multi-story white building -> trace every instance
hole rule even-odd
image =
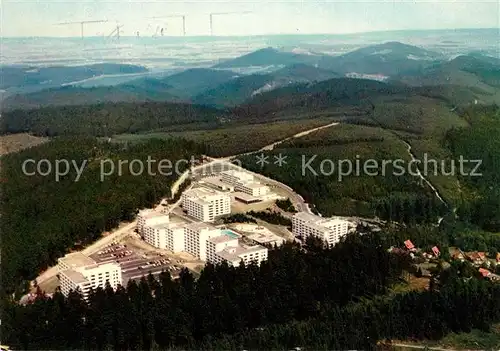
[[[114,262],[99,264],[91,258],[81,253],[72,253],[58,259],[58,268],[61,292],[67,297],[71,290],[79,290],[85,300],[87,299],[91,288],[95,289],[99,287],[105,288],[107,281],[114,290],[122,283],[122,273],[121,268],[118,264]]]
[[[255,261],[259,266],[261,262],[267,260],[268,249],[259,245],[250,246],[244,245],[239,242],[239,235],[230,230],[222,230],[221,235],[208,239],[207,244],[207,261],[215,264],[219,264],[225,261],[230,265],[237,266],[243,261],[247,265]]]
[[[226,183],[228,184],[235,185],[238,183],[246,183],[255,181],[253,175],[247,172],[235,170],[230,170],[222,172],[221,173],[221,180]]]
[[[303,240],[312,235],[328,243],[328,245],[334,245],[339,242],[341,238],[347,234],[349,230],[349,222],[338,218],[324,218],[304,212],[298,212],[292,218],[292,231],[294,235],[299,237]]]
[[[239,266],[243,262],[246,266],[253,262],[259,265],[268,258],[268,249],[264,247],[259,245],[251,246],[246,246],[238,244],[237,246],[228,246],[223,249],[215,254],[215,259],[212,263],[217,264],[225,261],[231,266]]]
[[[153,209],[146,209],[142,210],[138,213],[137,220],[137,229],[140,235],[144,237],[144,229],[146,225],[151,226],[157,224],[162,224],[169,223],[170,219],[168,215],[157,211]]]
[[[207,261],[212,263],[217,264],[221,262],[221,258],[216,254],[219,252],[229,247],[237,247],[239,244],[238,238],[234,238],[224,234],[222,235],[211,238],[207,241]]]
[[[173,223],[168,225],[165,229],[166,235],[166,248],[174,252],[180,252],[185,251],[185,223]]]
[[[269,187],[260,183],[255,181],[253,175],[247,172],[234,170],[229,170],[221,173],[221,180],[226,183],[233,185],[235,190],[242,192],[255,197],[263,196],[268,194],[270,190]]]
[[[269,187],[263,184],[256,182],[249,182],[247,183],[236,183],[235,185],[235,189],[239,191],[255,197],[259,197],[262,196],[267,195],[270,191]]]
[[[184,227],[185,223],[159,223],[161,224],[146,225],[143,230],[143,237],[146,242],[151,245],[157,248],[170,250],[174,252],[179,252],[184,251],[185,233]]]
[[[184,251],[188,252],[197,258],[206,261],[207,259],[207,241],[211,238],[221,236],[222,234],[221,230],[209,224],[205,223],[191,223],[184,226]]]
[[[230,204],[231,200],[229,195],[209,188],[195,188],[184,192],[182,195],[182,206],[189,216],[191,216],[203,222],[213,222],[216,217],[228,214],[231,212],[231,206]]]

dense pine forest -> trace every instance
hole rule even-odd
[[[149,350],[194,349],[230,350],[253,349],[285,349],[300,346],[310,350],[343,349],[372,349],[379,340],[390,338],[437,339],[449,332],[466,332],[473,328],[487,331],[491,323],[500,321],[500,285],[481,280],[472,271],[456,264],[445,271],[437,271],[429,291],[388,294],[390,286],[404,277],[403,270],[409,269],[409,256],[390,254],[383,240],[377,235],[363,236],[349,235],[342,243],[333,248],[327,248],[312,240],[303,249],[295,244],[288,244],[270,252],[269,261],[259,266],[232,268],[225,265],[214,266],[208,265],[196,281],[188,271],[183,271],[179,280],[173,282],[168,273],[161,275],[159,280],[149,277],[114,291],[110,288],[95,290],[86,304],[76,292],[66,299],[59,292],[49,299],[41,297],[33,304],[23,307],[10,303],[5,304],[2,323],[4,340],[14,347],[25,349],[82,349]]]
[[[495,107],[485,107],[466,111],[464,116],[471,128],[451,129],[447,136],[448,146],[457,158],[461,155],[468,160],[482,160],[479,170],[481,176],[472,177],[464,176],[461,180],[473,195],[464,193],[463,201],[458,211],[461,217],[476,224],[486,231],[500,232],[500,137],[500,110]]]
[[[133,220],[138,209],[150,207],[162,198],[170,195],[170,186],[178,177],[175,168],[177,160],[190,160],[191,156],[197,157],[204,152],[204,148],[193,142],[180,139],[172,140],[151,140],[147,142],[128,146],[100,143],[92,139],[57,139],[37,147],[3,157],[2,162],[2,206],[1,211],[2,219],[2,289],[11,292],[15,290],[22,291],[27,281],[32,279],[42,270],[50,266],[69,249],[78,244],[84,245],[95,241],[104,232],[117,227],[121,221]],[[39,174],[27,175],[23,173],[23,162],[30,159],[37,161],[45,159],[51,162],[53,172],[45,177]],[[87,162],[80,177],[77,181],[77,172],[72,165],[69,173],[57,180],[53,174],[56,160],[69,160],[80,167],[86,159]],[[137,175],[138,167],[130,169],[128,164],[123,165],[119,174],[119,160],[141,160],[145,168],[143,172]],[[164,170],[165,175],[158,174],[158,162],[164,159],[172,161],[172,170]],[[101,161],[105,162],[105,172],[111,171],[111,161],[115,168],[111,175],[101,179]],[[156,175],[148,175],[147,164],[148,157],[157,162],[150,167]],[[178,171],[183,172],[188,166],[187,162],[178,163]],[[34,172],[36,167],[30,163],[27,172]],[[44,172],[48,170],[46,165],[40,169]]]
[[[224,118],[224,113],[214,108],[180,103],[150,102],[136,103],[104,103],[93,105],[59,106],[54,106],[28,110],[16,110],[4,112],[0,126],[0,133],[15,133],[28,132],[40,136],[66,136],[70,135],[87,136],[111,136],[115,134],[157,130],[176,125],[184,125],[183,129],[189,129],[189,124],[203,124],[218,125],[219,119]]]

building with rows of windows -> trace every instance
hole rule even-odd
[[[68,254],[63,257],[58,259],[58,270],[61,292],[67,297],[70,291],[80,290],[84,299],[87,299],[91,289],[95,289],[99,287],[105,288],[107,282],[114,290],[122,283],[122,272],[119,264],[112,262],[99,264],[91,258],[81,253],[77,252]]]
[[[183,223],[160,223],[158,224],[146,225],[143,230],[142,236],[145,241],[151,245],[157,248],[170,250],[174,252],[179,252],[184,251],[184,228]]]
[[[330,245],[334,245],[339,242],[341,238],[347,234],[349,230],[349,222],[338,218],[325,218],[304,212],[297,212],[292,218],[292,231],[295,236],[299,237],[303,240],[306,240],[310,236],[316,237],[326,242]]]
[[[269,187],[265,185],[255,181],[253,175],[247,172],[235,170],[230,170],[221,172],[221,181],[228,184],[232,185],[236,191],[237,191],[256,197],[267,195],[270,191]]]
[[[162,224],[169,223],[170,219],[168,215],[157,211],[153,209],[140,210],[137,216],[137,229],[140,235],[144,237],[144,228],[147,226],[152,226],[158,224]]]
[[[189,253],[201,260],[206,261],[207,259],[207,241],[211,238],[223,235],[222,234],[221,229],[217,228],[212,225],[205,223],[190,223],[184,226],[184,251]]]
[[[194,188],[184,192],[182,195],[182,206],[189,216],[203,222],[213,222],[215,218],[224,215],[230,214],[231,210],[231,199],[229,194],[217,191],[217,190],[206,188]]]

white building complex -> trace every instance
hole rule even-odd
[[[255,181],[253,175],[247,172],[234,170],[229,170],[221,173],[221,180],[226,183],[234,186],[235,190],[239,191],[252,196],[257,197],[267,195],[270,191],[269,187],[260,183]]]
[[[137,218],[137,229],[140,235],[144,237],[144,229],[146,226],[150,226],[158,224],[163,224],[171,222],[169,216],[163,213],[157,211],[153,209],[147,209],[139,211]]]
[[[231,199],[229,195],[209,188],[195,188],[184,192],[182,195],[182,206],[189,216],[193,217],[202,222],[213,222],[216,217],[228,214],[231,212]]]
[[[157,248],[170,250],[174,252],[178,252],[185,251],[184,241],[184,228],[183,223],[160,223],[158,224],[146,225],[143,230],[143,237],[146,242],[153,246]]]
[[[58,258],[58,268],[61,292],[67,297],[71,290],[75,291],[79,289],[84,299],[88,298],[90,289],[95,289],[99,287],[105,288],[107,281],[114,290],[122,283],[122,276],[121,267],[115,262],[99,264],[91,258],[81,253],[72,253],[66,255],[62,258]]]
[[[334,245],[339,242],[341,238],[347,234],[349,230],[349,222],[338,218],[324,218],[304,212],[298,212],[292,218],[292,231],[294,235],[299,237],[303,240],[312,235],[325,241],[330,245]]]
[[[209,224],[205,223],[191,223],[184,226],[184,231],[185,239],[184,241],[185,251],[191,254],[197,258],[206,261],[207,259],[207,241],[212,238],[217,237],[222,235],[221,230]]]
[[[259,245],[251,246],[241,245],[238,239],[227,235],[223,235],[209,239],[207,243],[207,260],[214,264],[219,264],[225,261],[231,266],[239,266],[243,261],[245,265],[247,265],[253,262],[259,265],[264,261],[267,260],[268,254],[268,249]]]

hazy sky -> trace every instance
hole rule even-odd
[[[138,30],[142,36],[151,36],[158,27],[164,27],[164,35],[181,35],[182,22],[180,18],[151,19],[151,17],[185,14],[187,35],[209,35],[209,12],[226,12],[251,11],[251,14],[230,14],[214,16],[213,26],[215,35],[232,35],[288,33],[348,33],[385,30],[410,29],[485,28],[500,27],[500,1],[490,0],[453,1],[449,0],[383,0],[361,1],[357,0],[345,1],[334,0],[326,1],[313,0],[293,1],[289,0],[275,1],[262,0],[244,1],[216,1],[212,0],[184,1],[138,0],[134,1],[120,0],[42,0],[0,0],[1,8],[0,28],[3,37],[22,36],[80,36],[80,25],[54,25],[59,22],[107,19],[107,23],[89,24],[84,27],[85,36],[108,35],[118,22],[124,25],[122,35],[134,35]]]

